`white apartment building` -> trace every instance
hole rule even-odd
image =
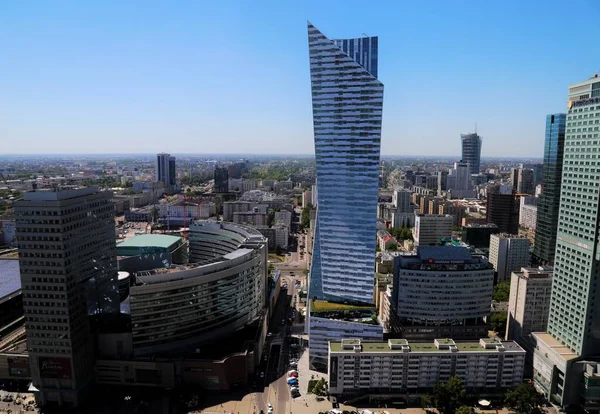
[[[430,389],[436,386],[438,382],[447,380],[453,376],[459,376],[467,388],[477,388],[492,391],[514,387],[522,382],[526,352],[515,342],[483,338],[478,341],[460,342],[449,339],[437,339],[431,342],[410,342],[405,339],[391,339],[387,342],[367,342],[356,339],[343,339],[338,342],[330,342],[328,362],[329,390],[332,395],[353,395],[365,393],[405,394],[414,393],[420,389]]]
[[[530,252],[531,244],[528,238],[518,237],[504,233],[502,234],[491,234],[490,240],[489,260],[493,265],[498,277],[498,282],[502,281],[509,280],[512,272],[520,270],[523,267],[528,267],[530,263]]]
[[[537,213],[537,197],[521,197],[520,206],[519,225],[531,229],[536,229]]]
[[[520,272],[512,272],[511,281],[507,325],[505,336],[505,340],[515,340],[527,349],[531,349],[530,334],[534,332],[545,332],[547,328],[552,285],[553,267],[541,267],[539,268],[522,268]]]
[[[450,238],[452,234],[453,216],[449,215],[434,215],[418,214],[415,218],[415,226],[413,231],[413,235],[415,246],[437,245],[440,238]]]

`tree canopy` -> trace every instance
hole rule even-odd
[[[499,302],[505,302],[509,301],[510,287],[510,282],[506,281],[503,281],[494,287],[493,296],[493,300]]]
[[[507,313],[505,312],[493,312],[490,317],[490,321],[491,327],[494,331],[503,333],[506,329],[507,319]]]
[[[526,384],[521,384],[513,390],[509,391],[505,394],[505,404],[520,414],[527,414],[539,412],[538,406],[542,403],[543,399],[541,395],[537,393],[537,392],[532,384]]]
[[[466,391],[462,381],[459,377],[453,376],[446,382],[441,382],[434,388],[433,397],[436,408],[443,414],[452,414],[456,412],[458,408],[462,406],[466,395]]]
[[[456,414],[472,414],[473,411],[471,407],[464,405],[462,406],[461,406],[456,410]]]

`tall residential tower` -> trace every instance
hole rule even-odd
[[[318,207],[309,285],[310,305],[309,332],[311,336],[311,362],[313,366],[327,364],[327,342],[344,336],[376,338],[382,335],[381,327],[332,318],[333,312],[328,312],[326,317],[318,317],[317,301],[325,301],[366,305],[367,310],[374,302],[374,277],[380,148],[383,98],[383,85],[377,78],[378,37],[366,37],[354,39],[330,40],[308,22],[308,31],[317,180],[318,186]]]
[[[165,187],[174,186],[176,178],[176,158],[167,153],[161,153],[157,155],[156,170],[156,181],[162,181]]]
[[[556,226],[558,219],[561,189],[560,188],[562,176],[565,135],[566,113],[547,115],[546,122],[544,156],[542,186],[542,191],[537,204],[537,213],[535,241],[533,255],[540,262],[550,264],[554,262],[554,258],[556,243]]]
[[[462,161],[469,164],[470,168],[470,174],[480,174],[480,165],[481,153],[482,141],[480,136],[475,133],[469,133],[467,134],[461,134],[462,150]]]

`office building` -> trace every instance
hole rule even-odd
[[[535,230],[536,229],[537,213],[537,206],[538,198],[531,196],[522,196],[520,200],[519,225],[523,227]]]
[[[500,341],[487,338],[466,342],[461,342],[450,339],[437,339],[427,342],[402,339],[390,339],[386,342],[369,342],[358,339],[346,339],[329,343],[328,373],[329,377],[329,392],[336,396],[353,396],[369,394],[390,394],[409,404],[417,404],[424,390],[431,390],[440,382],[445,381],[454,376],[459,377],[467,389],[477,389],[487,393],[501,394],[504,390],[522,384],[525,352],[515,341]]]
[[[566,123],[564,159],[557,233],[557,242],[549,317],[547,334],[533,334],[537,341],[534,357],[534,384],[554,402],[563,406],[579,403],[585,406],[589,401],[582,401],[582,391],[580,386],[584,378],[575,361],[600,356],[600,291],[596,287],[600,275],[599,256],[597,252],[598,238],[598,214],[600,210],[598,188],[600,177],[597,160],[600,155],[599,135],[600,113],[600,75],[596,74],[588,80],[569,86],[568,111]],[[593,404],[597,407],[597,399]]]
[[[537,213],[535,241],[533,255],[539,262],[550,264],[554,262],[556,242],[556,225],[558,221],[563,163],[565,135],[566,114],[554,114],[546,116],[546,122],[542,187],[542,192],[539,197]]]
[[[302,194],[302,207],[305,208],[310,204],[312,203],[312,197],[313,199],[312,191],[308,190],[304,190]]]
[[[436,175],[438,179],[437,195],[440,196],[447,190],[447,179],[449,172],[445,170],[441,171],[437,171]]]
[[[268,258],[266,240],[257,230],[227,223],[205,222],[198,221],[191,225],[189,237],[191,265],[179,266],[176,271],[165,272],[162,268],[134,275],[135,284],[130,288],[131,300],[132,343],[134,354],[139,356],[185,349],[192,352],[200,345],[232,333],[257,320],[265,306]],[[164,304],[168,302],[172,302],[167,311]]]
[[[214,171],[214,191],[217,193],[225,193],[229,191],[229,180],[228,169],[225,167],[216,167]]]
[[[33,386],[37,389],[36,397],[41,405],[52,402],[62,405],[78,406],[91,389],[93,378],[94,354],[94,343],[91,336],[89,316],[109,316],[119,314],[119,294],[117,286],[117,267],[115,245],[114,205],[111,192],[100,192],[95,186],[86,188],[28,192],[24,194],[23,199],[15,203],[16,225],[23,297],[23,306],[26,320],[27,338]]]
[[[502,281],[509,280],[513,271],[517,271],[523,267],[528,267],[530,264],[530,250],[531,244],[528,238],[502,233],[500,234],[492,234],[490,237],[490,244],[489,259],[493,266],[497,274],[497,278],[498,282]]]
[[[531,169],[519,168],[517,171],[517,179],[516,194],[530,194],[534,196],[535,192],[534,171]]]
[[[512,273],[510,281],[510,292],[505,340],[515,340],[529,352],[533,352],[533,344],[530,337],[532,332],[545,332],[547,327],[552,285],[553,267],[541,267],[537,268],[523,268]]]
[[[378,79],[378,37],[363,37],[355,39],[331,40],[308,22],[308,31],[316,165],[316,178],[318,185],[318,203],[310,277],[309,296],[316,299],[340,302],[372,304],[374,295],[374,279],[380,147],[383,99],[383,85]],[[319,363],[326,368],[327,358],[327,335],[319,335],[319,329],[310,309],[309,333],[311,338],[310,361],[314,364]],[[351,325],[343,329],[353,330]]]
[[[470,169],[470,164],[461,160],[460,162],[454,163],[454,168],[449,169],[449,173],[446,179],[446,186],[447,190],[450,195],[450,198],[456,199],[467,198],[475,198],[477,193],[473,190]]]
[[[420,246],[437,245],[440,239],[451,238],[452,234],[453,216],[447,215],[433,215],[417,214],[415,218],[415,226],[413,232],[413,237],[415,246]]]
[[[545,164],[539,163],[527,163],[525,164],[521,164],[521,168],[534,170],[533,171],[533,178],[534,186],[536,186],[542,183],[543,173],[543,165]]]
[[[487,335],[488,327],[483,319],[490,315],[494,277],[494,270],[486,258],[471,255],[467,248],[451,246],[419,246],[416,255],[400,255],[395,258],[394,277],[391,300],[401,327],[403,337],[409,339],[433,339],[442,337],[463,338],[472,339]]]
[[[472,175],[476,175],[480,173],[480,165],[481,153],[482,141],[481,137],[476,134],[478,133],[469,133],[467,134],[461,134],[462,154],[462,161],[469,164],[470,174]]]
[[[167,153],[160,153],[157,155],[156,168],[156,182],[162,182],[165,187],[173,187],[176,183],[176,158]]]
[[[502,233],[518,234],[519,206],[515,197],[513,194],[504,194],[498,191],[491,190],[487,193],[486,216],[487,223],[491,223],[496,224]]]
[[[500,233],[499,227],[494,224],[488,224],[470,223],[463,226],[462,231],[462,241],[469,245],[473,247],[480,248],[489,248],[490,244],[490,235]]]

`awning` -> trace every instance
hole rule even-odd
[[[491,402],[487,400],[483,399],[481,400],[479,400],[478,403],[480,406],[487,407],[491,405]]]

